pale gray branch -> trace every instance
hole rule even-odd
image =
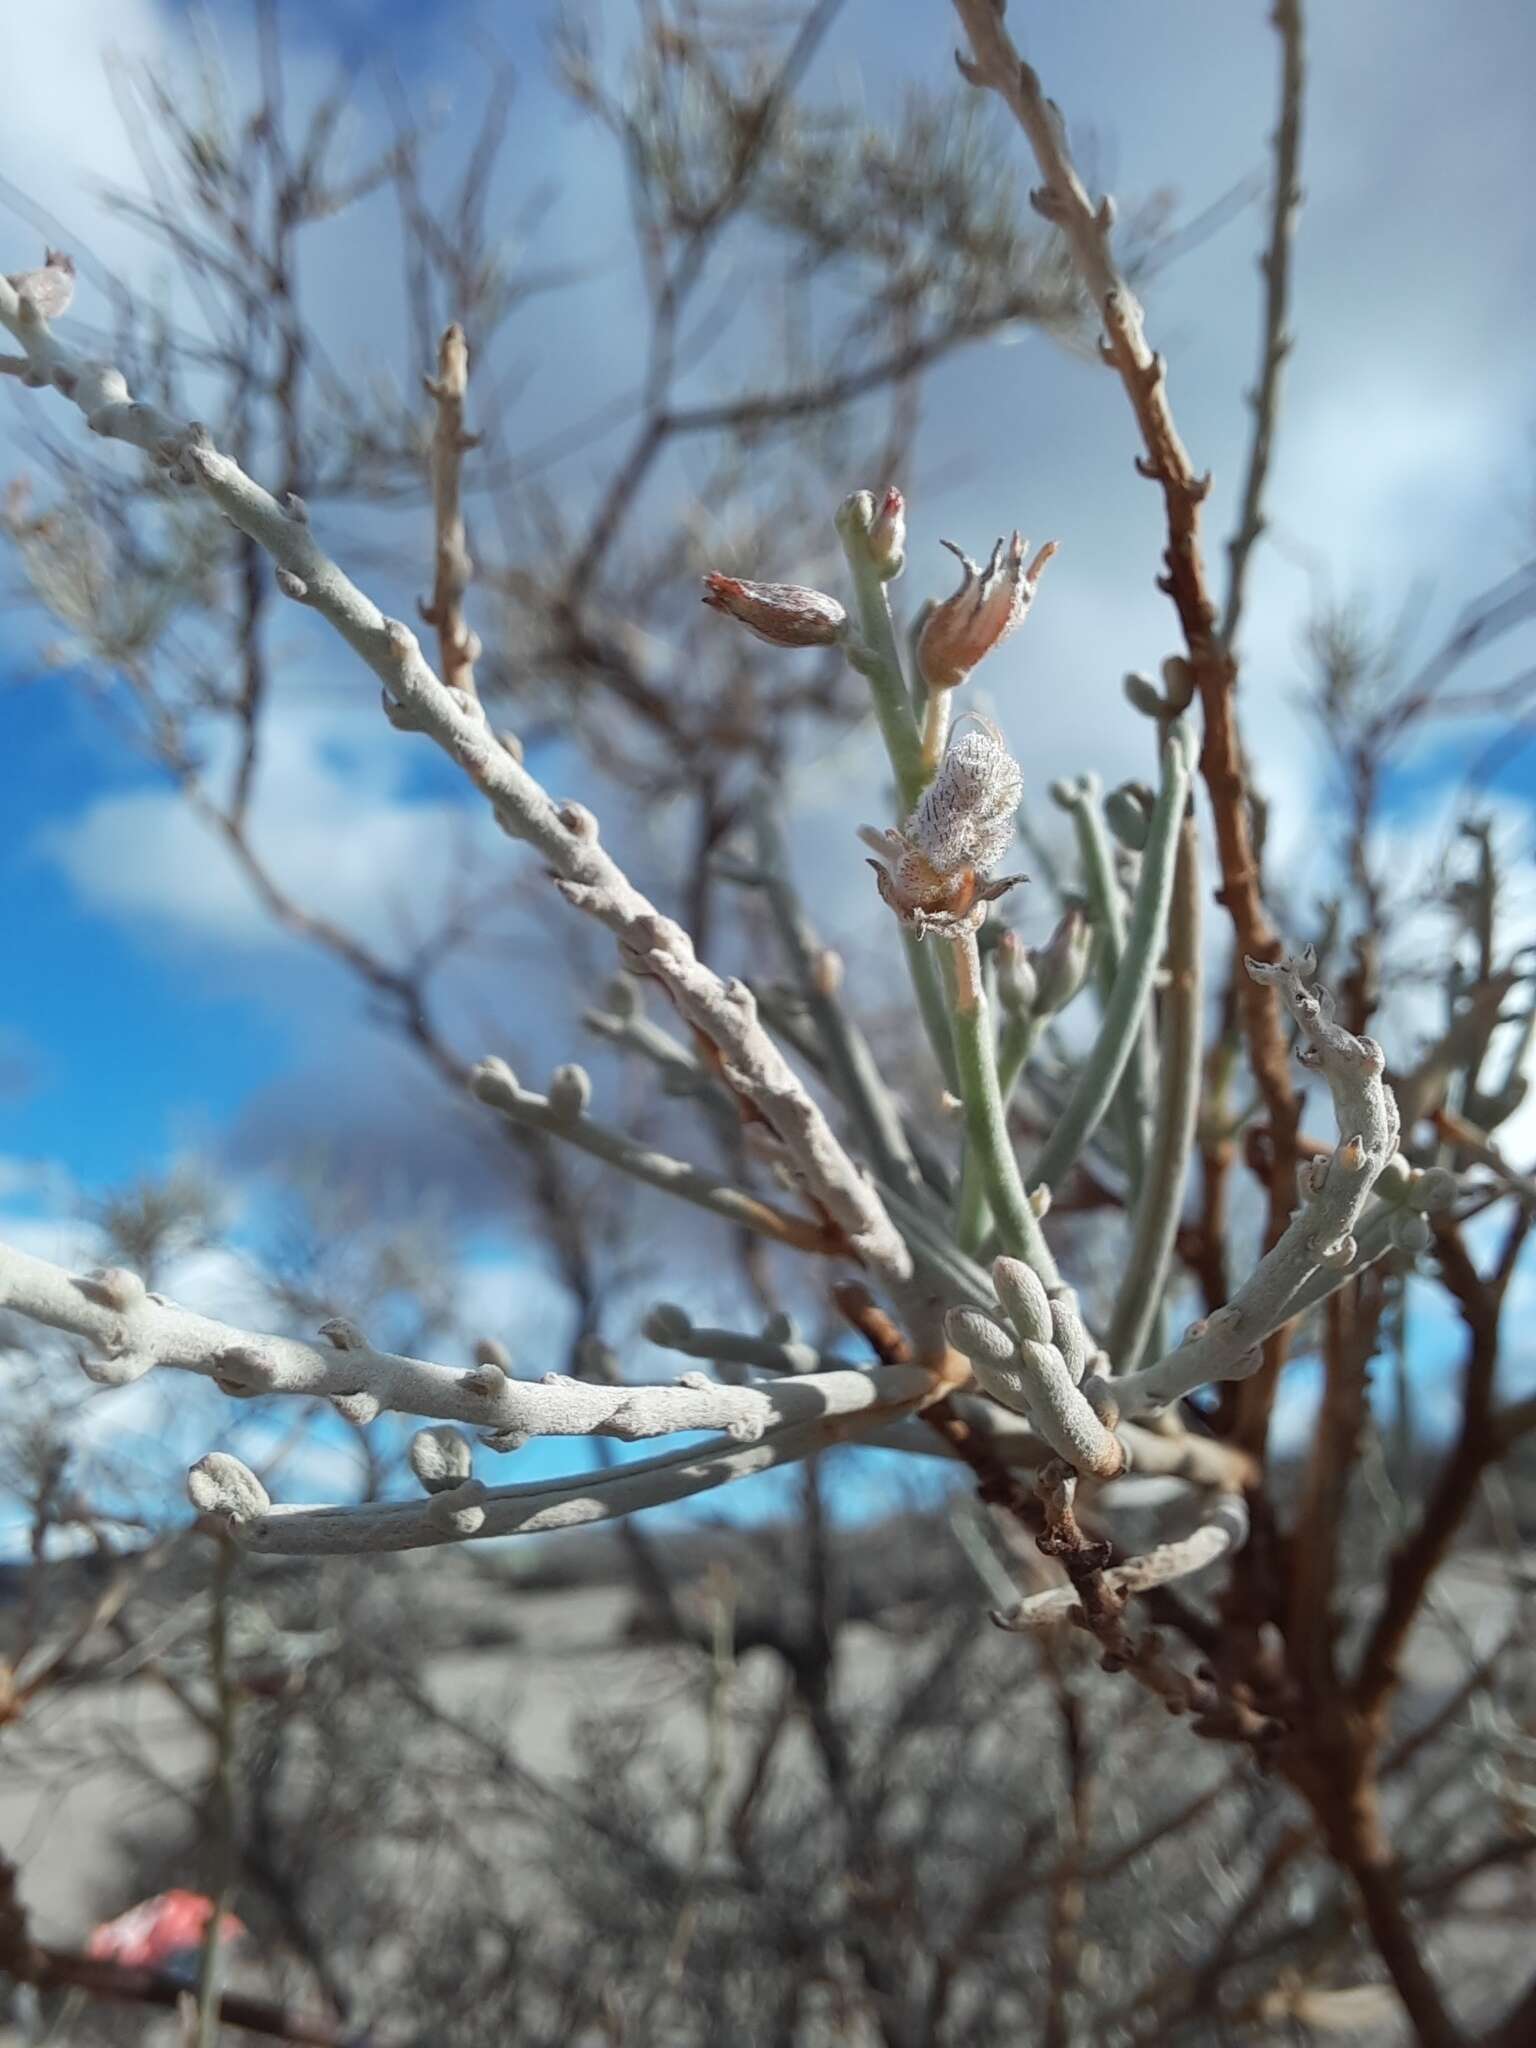
[[[931,1376],[916,1369],[890,1368],[877,1380],[852,1369],[790,1377],[754,1387],[724,1386],[696,1373],[664,1386],[596,1385],[551,1373],[538,1382],[514,1380],[490,1362],[464,1370],[374,1350],[354,1326],[340,1321],[326,1326],[329,1347],[248,1331],[186,1309],[146,1291],[137,1276],[118,1268],[83,1276],[6,1245],[0,1245],[0,1306],[83,1340],[82,1366],[99,1384],[124,1385],[157,1365],[198,1373],[237,1397],[283,1394],[331,1399],[353,1421],[366,1421],[388,1411],[458,1422],[495,1435],[507,1449],[533,1436],[603,1435],[634,1441],[684,1431],[721,1430],[737,1441],[754,1441],[784,1425],[855,1411],[878,1400],[900,1406],[932,1388]]]
[[[491,729],[479,701],[442,684],[407,625],[386,617],[322,550],[297,499],[282,505],[214,445],[206,428],[132,399],[125,377],[113,364],[87,359],[58,340],[35,306],[0,280],[0,323],[22,343],[33,373],[76,403],[94,432],[139,447],[176,479],[196,485],[275,561],[283,594],[322,615],[381,679],[391,722],[430,737],[486,796],[505,832],[537,850],[566,899],[612,931],[626,966],[661,982],[683,1019],[717,1047],[725,1082],[750,1105],[782,1148],[784,1167],[845,1236],[850,1253],[887,1285],[927,1353],[942,1345],[937,1301],[914,1280],[912,1258],[874,1189],[842,1148],[830,1126],[758,1019],[755,1001],[743,982],[720,978],[700,961],[684,928],[658,912],[599,843],[597,821],[577,803],[556,803]]]
[[[247,1469],[228,1457],[201,1460],[188,1482],[198,1508],[223,1520],[241,1546],[268,1554],[325,1555],[396,1551],[480,1538],[543,1533],[605,1521],[676,1502],[799,1459],[855,1436],[916,1404],[932,1391],[932,1377],[918,1368],[889,1367],[875,1376],[852,1372],[824,1377],[839,1382],[817,1417],[785,1423],[751,1444],[729,1444],[700,1451],[688,1449],[557,1482],[490,1488],[473,1481],[423,1501],[309,1508],[271,1504]]]
[[[1248,960],[1247,969],[1255,979],[1278,987],[1302,1034],[1301,1061],[1321,1071],[1332,1093],[1341,1141],[1330,1159],[1309,1162],[1303,1173],[1302,1202],[1286,1231],[1227,1305],[1196,1325],[1178,1348],[1143,1370],[1121,1376],[1114,1388],[1121,1414],[1131,1418],[1165,1406],[1207,1383],[1245,1377],[1259,1366],[1262,1340],[1298,1313],[1304,1291],[1323,1272],[1344,1277],[1357,1266],[1359,1247],[1354,1232],[1373,1188],[1395,1156],[1400,1128],[1396,1105],[1382,1078],[1385,1056],[1373,1039],[1355,1037],[1333,1021],[1331,997],[1306,987],[1316,965],[1309,950],[1273,965]]]
[[[506,1062],[490,1058],[476,1066],[470,1084],[475,1097],[519,1125],[539,1129],[609,1163],[634,1178],[788,1246],[815,1253],[837,1253],[838,1237],[817,1221],[789,1213],[703,1169],[655,1151],[587,1115],[584,1106],[585,1077],[581,1068],[563,1067],[552,1082],[548,1097],[524,1088]]]

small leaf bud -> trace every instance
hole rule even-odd
[[[1001,1302],[1019,1336],[1028,1341],[1052,1343],[1054,1335],[1049,1299],[1039,1278],[1030,1267],[1020,1260],[1002,1256],[995,1260],[992,1269],[993,1279]]]
[[[472,1474],[472,1451],[469,1442],[458,1430],[447,1426],[422,1429],[413,1435],[409,1449],[411,1467],[419,1482],[429,1494],[445,1493],[460,1486]]]
[[[1150,718],[1159,718],[1167,714],[1169,707],[1165,698],[1148,677],[1132,671],[1125,676],[1122,687],[1125,697],[1132,707]]]
[[[578,1064],[568,1063],[556,1069],[549,1084],[548,1101],[550,1112],[563,1122],[575,1122],[585,1111],[591,1099],[592,1085],[589,1073]]]
[[[672,1347],[687,1339],[693,1328],[691,1319],[685,1310],[675,1304],[664,1302],[654,1305],[642,1322],[642,1332],[651,1342],[667,1347]]]
[[[1433,1231],[1426,1217],[1413,1211],[1403,1211],[1393,1218],[1391,1226],[1392,1242],[1396,1248],[1415,1256],[1427,1250],[1432,1242]]]
[[[226,1453],[211,1452],[195,1463],[187,1474],[187,1490],[193,1505],[204,1513],[224,1516],[235,1522],[249,1521],[265,1514],[271,1506],[270,1498],[260,1480],[242,1461]]]
[[[1026,1018],[1034,1012],[1038,998],[1038,979],[1031,955],[1032,950],[1026,947],[1011,928],[1001,934],[995,949],[998,998],[1003,1009],[1014,1018]]]
[[[1092,934],[1088,921],[1081,908],[1073,907],[1066,911],[1043,947],[1032,949],[1031,958],[1038,984],[1037,1007],[1042,1014],[1056,1014],[1065,1008],[1084,986],[1088,974],[1092,947]]]
[[[1140,783],[1129,782],[1111,791],[1104,802],[1105,821],[1120,843],[1135,853],[1144,850],[1148,837],[1153,803],[1152,792]]]

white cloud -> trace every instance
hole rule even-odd
[[[5,23],[5,64],[0,70],[0,166],[26,197],[59,218],[82,224],[93,242],[117,232],[99,205],[98,188],[103,181],[137,191],[142,181],[128,135],[121,120],[103,57],[112,50],[129,62],[152,56],[161,48],[171,17],[159,0],[51,0],[47,6],[7,8]]]
[[[420,922],[461,874],[471,848],[504,844],[480,812],[446,801],[414,802],[402,795],[412,760],[387,727],[375,739],[361,707],[301,700],[302,672],[290,678],[281,712],[271,718],[249,838],[276,882],[305,911],[334,920],[385,951],[399,942],[411,914]],[[171,788],[148,788],[102,796],[69,820],[45,829],[37,850],[68,877],[83,903],[164,938],[213,943],[245,952],[295,943],[260,902],[235,856]]]

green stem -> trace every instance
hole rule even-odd
[[[960,1092],[953,1031],[948,1004],[933,949],[904,929],[902,936],[909,972],[923,1025],[946,1087],[953,1095]]]
[[[1162,785],[1152,817],[1124,951],[1096,1041],[1081,1069],[1064,1111],[1032,1171],[1031,1184],[1059,1185],[1107,1113],[1136,1046],[1161,951],[1170,906],[1181,820],[1188,797],[1195,750],[1192,728],[1182,718],[1171,727],[1164,746]]]
[[[950,944],[954,1001],[953,1020],[961,1099],[964,1107],[971,1156],[975,1158],[1003,1252],[1028,1263],[1046,1286],[1057,1284],[1059,1274],[1027,1196],[1007,1130],[1006,1115],[975,936],[968,934]]]
[[[922,744],[893,623],[886,581],[870,556],[867,536],[874,506],[867,493],[856,493],[840,507],[836,523],[851,575],[859,637],[844,648],[850,662],[868,680],[875,714],[892,768],[903,818],[914,809],[930,776],[924,770]],[[908,934],[906,944],[908,966],[922,1022],[946,1086],[957,1093],[958,1083],[953,1036],[941,981],[930,952]]]
[[[1127,943],[1125,907],[1102,814],[1097,777],[1086,777],[1071,787],[1067,801],[1076,831],[1091,921],[1100,935],[1095,971],[1101,1005],[1106,1013]],[[1152,1050],[1148,1035],[1141,1033],[1134,1048],[1116,1111],[1133,1198],[1139,1192],[1145,1168],[1145,1110],[1151,1095]]]
[[[1126,924],[1123,897],[1114,869],[1112,852],[1100,809],[1101,786],[1096,776],[1086,776],[1066,786],[1063,800],[1071,815],[1076,834],[1090,919],[1100,938],[1094,970],[1103,1003],[1108,1002],[1126,944]]]
[[[904,673],[891,613],[886,582],[870,556],[867,529],[873,508],[867,493],[859,493],[847,500],[838,512],[836,524],[849,566],[859,630],[859,643],[847,645],[848,660],[868,679],[874,709],[896,779],[898,795],[904,814],[914,809],[925,785],[920,737]]]
[[[1137,1200],[1130,1249],[1106,1340],[1109,1357],[1125,1370],[1138,1366],[1160,1312],[1183,1202],[1199,1107],[1202,1053],[1201,892],[1198,839],[1193,819],[1186,816],[1179,827],[1173,893],[1168,925],[1169,985],[1163,1000],[1159,1095],[1152,1141]]]
[[[995,1292],[988,1271],[956,1246],[946,1225],[936,1219],[931,1209],[914,1204],[894,1191],[884,1191],[886,1206],[921,1269],[942,1284],[953,1287],[961,1299],[985,1308],[995,1300]]]
[[[1008,1015],[999,1034],[996,1058],[999,1093],[1006,1122],[1014,1091],[1049,1019],[1043,1014]],[[956,1214],[956,1237],[963,1250],[974,1255],[985,1242],[991,1215],[978,1155],[973,1145],[967,1150]]]

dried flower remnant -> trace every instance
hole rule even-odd
[[[924,682],[931,691],[949,690],[962,684],[981,660],[1013,632],[1027,614],[1044,567],[1058,549],[1055,542],[1045,543],[1025,569],[1024,554],[1028,544],[1016,530],[1008,542],[999,539],[984,570],[951,541],[941,543],[959,558],[964,571],[960,588],[949,598],[934,606],[922,627],[917,646],[917,663]]]
[[[993,879],[995,869],[1013,843],[1023,775],[995,724],[971,713],[971,729],[950,740],[935,777],[901,831],[863,828],[860,836],[881,858],[872,862],[883,899],[920,938],[932,932],[951,938],[975,932],[985,919],[987,905],[1026,877],[1013,875]]]
[[[782,647],[826,646],[838,643],[844,632],[847,616],[841,604],[825,594],[805,586],[745,581],[714,572],[705,575],[704,605],[730,615],[767,643]]]

